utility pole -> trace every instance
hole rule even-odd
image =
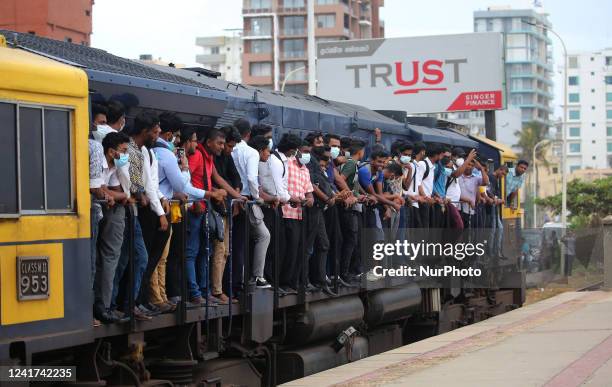
[[[308,49],[308,94],[313,95],[317,95],[316,84],[316,53],[315,30],[315,15],[314,10],[315,4],[315,0],[307,0],[307,11],[308,43],[307,41]]]

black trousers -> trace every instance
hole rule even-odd
[[[245,261],[245,250],[247,246],[247,217],[245,211],[241,211],[234,217],[233,217],[231,245],[232,251],[232,263],[231,268],[233,295],[243,290],[244,283]],[[229,290],[229,270],[225,270],[224,275],[224,288]]]
[[[269,282],[273,284],[275,283],[274,274],[274,263],[275,253],[277,256],[277,262],[280,279],[280,271],[283,266],[283,254],[280,253],[284,251],[284,229],[283,224],[282,211],[280,207],[276,209],[268,207],[261,207],[264,215],[264,223],[270,232],[271,238],[267,252],[264,270],[264,275]],[[275,227],[275,220],[278,216],[278,227]],[[275,252],[275,244],[278,243],[278,250]]]
[[[140,221],[144,241],[148,254],[148,261],[141,283],[140,291],[136,300],[137,304],[146,304],[149,300],[149,291],[151,277],[158,264],[169,237],[170,235],[170,227],[165,231],[159,231],[160,221],[156,213],[151,210],[150,207],[139,207],[138,221]]]
[[[431,214],[431,205],[427,203],[419,203],[420,223],[420,227],[423,228],[430,228]]]
[[[303,222],[302,220],[290,219],[284,219],[285,240],[284,259],[281,272],[280,273],[280,282],[281,286],[289,287],[297,289],[300,282],[300,278],[302,271],[305,252],[303,247],[302,238],[303,229],[302,231]]]
[[[325,282],[327,260],[330,244],[327,233],[323,209],[315,206],[307,210],[308,212],[308,229],[305,250],[307,253],[313,251],[308,264],[304,269],[306,272],[306,277],[311,283],[320,284],[324,284]]]
[[[330,245],[327,262],[327,275],[336,275],[337,271],[339,271],[341,255],[341,250],[343,241],[339,218],[340,210],[340,206],[334,206],[328,208],[324,213],[327,234]]]
[[[408,228],[419,228],[421,227],[421,223],[420,208],[418,207],[411,206],[409,207],[408,222]]]
[[[358,242],[359,225],[360,219],[359,220],[360,213],[356,212],[351,209],[342,208],[339,210],[340,216],[340,223],[342,235],[342,243],[340,259],[340,275],[346,277],[349,273],[350,268],[356,266],[353,262],[355,259],[355,255],[359,255],[357,251],[359,247]]]

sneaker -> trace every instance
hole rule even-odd
[[[370,282],[374,282],[382,279],[382,277],[374,274],[373,270],[371,270],[367,272],[366,276],[366,280]]]
[[[338,294],[333,291],[327,284],[326,284],[321,287],[321,288],[324,293],[329,296],[334,297],[338,296]]]
[[[297,291],[294,289],[290,287],[283,287],[282,289],[284,293],[284,295],[288,295],[295,294],[293,295],[297,294]],[[281,289],[280,287],[279,289]]]
[[[198,305],[198,306],[202,305],[206,303],[206,300],[200,296],[196,297],[192,297],[189,302],[192,304]]]
[[[168,299],[167,302],[171,304],[176,305],[181,301],[181,297],[179,296],[175,296]]]
[[[142,312],[138,307],[134,307],[133,314],[135,320],[140,321],[151,321],[152,319],[152,317]]]
[[[147,309],[154,310],[156,310],[163,314],[171,312],[175,310],[175,306],[168,303],[153,304],[149,303],[146,305]]]
[[[155,309],[150,309],[144,305],[138,305],[137,307],[140,311],[148,316],[153,317],[161,314],[161,312],[158,308],[154,307],[153,308]]]
[[[271,288],[271,285],[262,277],[256,277],[255,282],[257,288]]]
[[[211,295],[214,297],[218,300],[218,304],[225,305],[227,305],[229,301],[229,297],[223,293],[219,293],[221,294]]]
[[[314,293],[320,291],[321,289],[317,287],[310,283],[308,283],[305,287],[305,292],[310,293]]]

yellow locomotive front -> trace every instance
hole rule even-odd
[[[29,344],[33,345],[42,351],[54,333],[73,331],[74,340],[79,341],[77,331],[87,329],[91,324],[90,202],[88,188],[88,83],[86,74],[82,70],[22,49],[8,47],[4,38],[0,35],[0,172],[2,179],[0,189],[0,359],[19,358],[26,361],[30,353]]]

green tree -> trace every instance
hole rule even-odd
[[[567,184],[567,206],[569,213],[569,217],[571,222],[583,223],[585,219],[594,215],[600,218],[602,218],[612,213],[612,176],[590,182],[586,182],[581,180],[573,180]],[[558,215],[561,211],[561,204],[562,196],[560,192],[559,194],[545,198],[539,198],[535,200],[539,206],[543,206],[551,210]]]
[[[538,122],[532,121],[523,126],[523,129],[515,131],[515,135],[518,137],[518,141],[515,146],[521,148],[520,157],[526,160],[531,164],[534,164],[535,160],[532,160],[533,156],[533,151],[536,144],[541,141],[548,138],[548,129],[542,124]],[[536,152],[536,158],[539,160],[544,162],[547,167],[548,164],[544,157],[547,146],[545,145],[541,145]]]

